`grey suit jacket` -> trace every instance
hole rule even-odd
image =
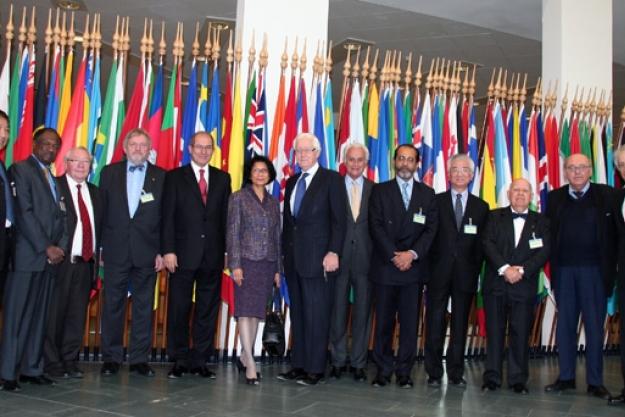
[[[47,262],[46,248],[50,246],[60,246],[67,254],[68,236],[66,222],[66,203],[62,197],[58,184],[56,183],[58,202],[54,197],[42,168],[32,155],[26,160],[12,165],[9,171],[9,177],[12,184],[15,198],[16,237],[15,270],[36,272],[44,270]]]
[[[347,221],[346,234],[342,254],[342,259],[343,271],[349,270],[357,274],[368,274],[372,249],[372,242],[369,230],[368,220],[369,200],[373,186],[373,182],[367,179],[364,179],[359,213],[357,219],[354,220],[346,188],[344,187],[346,194],[346,211]]]

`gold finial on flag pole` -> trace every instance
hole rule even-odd
[[[69,29],[67,33],[67,44],[70,48],[71,50],[74,46],[75,42],[75,32],[74,28],[75,14],[76,13],[72,12],[70,18],[70,24]]]
[[[159,43],[159,54],[161,58],[166,55],[166,46],[167,46],[165,38],[165,21],[161,21],[161,37]]]
[[[283,74],[288,66],[288,54],[287,50],[288,44],[288,39],[289,38],[285,37],[284,49],[282,54],[281,57],[281,61],[280,65],[282,72]]]
[[[370,83],[375,83],[377,77],[378,69],[379,49],[380,48],[376,48],[376,50],[369,73],[369,77]]]
[[[524,78],[522,86],[520,90],[520,102],[524,104],[526,99],[527,89],[526,90],[528,74],[526,72],[524,75]]]
[[[352,67],[352,78],[357,78],[360,73],[360,67],[359,63],[360,55],[360,47],[358,47],[356,51],[356,57],[354,65]]]
[[[147,42],[147,48],[148,60],[152,62],[152,58],[155,48],[155,41],[153,35],[153,19],[150,19],[149,28],[149,32]],[[98,17],[98,28],[99,26],[100,17]]]
[[[248,83],[251,78],[251,75],[253,71],[255,61],[256,61],[255,37],[255,32],[253,29],[250,43],[250,47],[248,51],[248,60],[249,64],[248,69]]]
[[[97,23],[97,27],[96,25],[94,36],[93,34],[92,39],[94,43],[94,47],[96,52],[96,56],[99,57],[100,55],[101,48],[102,44],[101,23],[101,17],[100,13],[96,13]]]
[[[14,33],[13,12],[13,4],[10,5],[10,6],[8,22],[6,23],[5,37],[7,41],[7,45],[9,48],[11,44],[14,37]]]
[[[466,71],[464,71],[464,78],[462,84],[462,90],[463,96],[466,98],[468,96],[469,88],[469,69],[467,66]]]
[[[439,57],[435,57],[437,58],[432,62],[434,62],[433,67],[430,68],[431,78],[431,83],[430,80],[430,75],[428,75],[428,82],[430,82],[431,89],[432,88],[435,92],[438,88],[438,75]]]
[[[409,91],[411,86],[412,76],[412,67],[411,69],[412,61],[412,52],[410,52],[408,56],[406,68],[404,77],[405,91],[407,95]]]
[[[500,87],[500,97],[502,104],[502,105],[506,105],[506,102],[508,98],[507,95],[507,79],[508,73],[507,69],[504,69],[502,81]]]
[[[21,23],[18,30],[19,35],[18,36],[19,45],[20,51],[23,49],[26,38],[27,29],[26,24],[26,13],[27,9],[24,5],[23,10]]]
[[[117,52],[120,48],[119,40],[120,38],[119,30],[120,18],[118,14],[116,17],[116,22],[115,29],[114,33],[112,37],[112,46],[114,51]]]
[[[144,19],[144,24],[142,36],[140,39],[140,50],[142,62],[145,59],[147,51],[147,35],[148,21],[147,17],[145,18]]]
[[[431,62],[427,77],[426,78],[426,83],[425,85],[426,91],[429,91],[432,86],[433,78],[432,80],[433,76],[434,59],[432,59]]]
[[[238,39],[235,45],[234,56],[235,62],[240,68],[240,64],[242,60],[242,48],[239,40]]]
[[[488,100],[490,101],[494,95],[494,81],[496,70],[496,68],[493,68],[493,70],[491,76],[490,82],[488,86],[487,91]]]
[[[469,83],[469,90],[468,90],[471,100],[473,102],[473,98],[476,91],[476,79],[475,81],[476,76],[477,66],[474,64],[472,76],[471,80]],[[468,73],[468,68],[467,71]]]
[[[229,30],[229,36],[228,47],[226,53],[226,59],[227,65],[229,70],[232,70],[232,66],[234,61],[233,36],[233,30]],[[215,28],[215,36],[213,44],[213,60],[217,63],[219,56],[220,49],[219,39],[217,35],[217,31]]]
[[[368,80],[369,73],[370,67],[369,61],[371,45],[368,45],[367,48],[364,61],[363,63],[361,75],[362,79],[362,83],[360,83],[364,86],[365,81]]]
[[[520,84],[520,78],[521,74],[519,73],[518,72],[516,79],[516,83],[514,87],[513,94],[513,98],[514,102],[518,104],[522,104],[519,99],[520,97],[519,98],[520,88],[519,90]]]
[[[83,39],[82,44],[83,49],[83,53],[85,56],[88,52],[90,40],[90,15],[87,13],[85,16],[85,23],[83,31],[83,35],[82,37]]]
[[[305,37],[301,56],[300,57],[300,63],[299,67],[300,71],[300,78],[302,77],[307,67],[307,56],[306,52],[307,46],[307,40]]]
[[[268,55],[269,57],[267,46],[268,46],[268,42],[267,33],[263,33],[263,41],[262,46],[259,57],[259,65],[261,69],[261,72],[265,70],[268,64]]]
[[[496,102],[499,99],[500,95],[501,87],[501,83],[502,69],[503,68],[499,67],[498,75],[497,76],[497,80],[494,87],[494,98]]]
[[[217,64],[220,58],[221,46],[220,47],[221,33],[221,29],[217,28],[213,28],[213,33],[214,35],[212,47],[213,51],[212,56],[214,63]],[[234,59],[233,38],[233,32],[231,29],[229,32],[229,43],[228,48],[226,52],[227,58],[230,57],[230,61],[226,60],[228,64],[232,64]]]
[[[48,51],[53,39],[52,18],[52,9],[49,9],[47,25],[44,33],[45,35],[44,39],[46,50],[47,51]]]
[[[211,39],[212,23],[211,25],[210,21],[207,29],[207,33],[206,40],[204,46],[204,55],[207,62],[211,60],[211,49],[212,51]]]
[[[422,82],[422,55],[420,55],[417,67],[417,70],[415,75],[414,84],[416,90],[416,94],[419,94],[419,90]],[[415,104],[416,106],[416,102],[415,100]]]
[[[191,52],[194,60],[196,60],[198,56],[200,51],[199,34],[199,22],[196,22],[195,34],[194,39],[192,43],[192,50]]]
[[[292,74],[295,74],[296,71],[298,66],[299,57],[297,51],[298,42],[298,38],[296,37],[294,46],[293,53],[291,56],[291,66]]]

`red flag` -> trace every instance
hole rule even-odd
[[[344,158],[344,154],[343,150],[346,145],[350,135],[350,125],[349,121],[350,117],[351,92],[352,88],[350,81],[348,84],[343,103],[343,108],[341,114],[339,136],[337,146],[337,158],[339,166],[339,171],[341,175],[345,175],[346,171],[343,158]]]
[[[116,145],[111,162],[113,163],[121,161],[124,153],[123,148],[123,141],[125,137],[131,130],[139,127],[140,120],[139,119],[143,100],[145,79],[144,72],[144,64],[143,62],[136,77],[135,85],[129,106],[119,135],[117,140]]]
[[[17,162],[26,159],[32,152],[33,119],[34,107],[34,88],[35,68],[36,62],[34,46],[28,50],[30,60],[28,70],[25,97],[22,108],[21,122],[16,140],[13,149],[13,162]]]
[[[224,100],[223,115],[223,125],[221,142],[222,158],[222,170],[228,173],[228,166],[229,150],[230,138],[232,130],[232,76],[230,68],[229,68],[226,75],[226,88]]]

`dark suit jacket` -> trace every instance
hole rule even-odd
[[[434,191],[429,187],[413,180],[413,187],[411,199],[407,211],[404,206],[399,186],[395,178],[386,182],[374,186],[371,194],[369,212],[369,220],[370,230],[374,246],[369,276],[372,281],[379,284],[392,285],[405,285],[425,281],[429,251],[435,236],[438,222],[438,209],[436,204]],[[392,262],[395,251],[413,250],[418,254],[418,258],[407,271],[399,271]],[[425,224],[414,222],[414,216],[419,213],[426,216]]]
[[[61,247],[67,255],[68,237],[65,219],[66,214],[64,210],[65,203],[60,194],[58,203],[54,198],[47,179],[41,167],[35,158],[32,156],[25,160],[12,165],[9,173],[10,179],[14,184],[16,228],[16,253],[14,258],[15,270],[39,272],[44,270],[47,262],[46,247],[55,246]]]
[[[213,167],[209,167],[208,189],[207,204],[203,203],[197,179],[190,164],[168,172],[165,178],[165,193],[166,197],[163,204],[163,217],[161,243],[163,254],[176,253],[178,266],[185,269],[197,269],[203,261],[208,268],[222,270],[224,266],[225,240],[227,223],[228,201],[231,191],[231,184],[230,175]]]
[[[9,194],[11,197],[11,188],[10,184],[6,183],[0,178],[0,270],[3,269],[6,262],[6,257],[9,243],[8,238],[5,226],[6,222],[7,212],[7,204],[5,200],[5,189],[9,189]],[[4,171],[8,181],[8,174],[5,167],[4,163],[0,160],[0,170]]]
[[[460,231],[457,230],[451,191],[447,191],[436,195],[436,201],[439,213],[437,233],[428,258],[430,269],[428,276],[428,290],[445,287],[453,280],[454,289],[472,293],[476,292],[478,276],[484,259],[481,240],[489,213],[489,207],[485,202],[469,193]],[[464,232],[464,226],[470,223],[477,227],[477,234],[468,234]],[[462,273],[453,275],[454,268]]]
[[[100,179],[100,195],[102,199],[103,214],[102,227],[102,255],[104,262],[123,266],[152,267],[156,256],[160,251],[161,208],[162,204],[165,173],[163,169],[148,163],[143,189],[146,194],[152,193],[153,201],[140,203],[132,220],[129,214],[127,196],[127,162],[123,161],[103,167]]]
[[[357,219],[354,220],[349,202],[346,186],[342,186],[346,193],[346,232],[342,254],[342,265],[346,267],[350,266],[352,271],[359,274],[368,274],[369,268],[369,262],[371,255],[373,245],[369,231],[368,218],[369,220],[369,200],[374,183],[368,179],[364,179],[361,200],[360,210]]]
[[[605,185],[591,183],[589,188],[597,214],[597,236],[599,244],[599,253],[601,257],[600,267],[607,296],[612,293],[616,271],[617,231],[614,208],[616,204],[616,193],[614,189]],[[556,257],[560,241],[561,215],[569,194],[569,186],[565,185],[549,193],[547,199],[547,216],[551,222],[551,229],[553,250],[551,260],[552,281],[557,278],[558,263]]]
[[[616,190],[615,209],[614,211],[615,215],[615,219],[617,226],[618,245],[617,260],[617,271],[618,287],[620,291],[620,297],[625,296],[625,222],[623,216],[623,204],[625,200],[625,189]]]
[[[486,294],[503,295],[506,291],[518,301],[531,302],[536,298],[539,273],[540,269],[548,259],[551,247],[551,239],[549,221],[544,215],[530,211],[524,225],[518,245],[514,246],[514,226],[510,207],[491,210],[483,238],[483,246],[487,264],[486,272],[483,289]],[[524,275],[521,281],[513,285],[505,282],[504,277],[498,274],[498,269],[506,264],[523,266]],[[542,247],[530,249],[530,239],[542,239]]]
[[[290,199],[301,173],[288,179],[286,186],[283,213],[283,228],[282,241],[284,260],[284,267],[287,277],[292,276],[296,273],[302,277],[322,277],[324,273],[322,263],[325,256],[329,251],[340,255],[343,248],[346,227],[345,220],[346,203],[343,179],[338,173],[319,167],[310,184],[301,203],[298,219],[294,218],[291,212]]]
[[[74,205],[67,179],[67,174],[57,178],[60,192],[64,200],[67,214],[66,216],[68,236],[68,251],[66,254],[66,260],[69,260],[71,250],[76,227],[80,215],[78,208]],[[98,187],[93,184],[87,182],[93,210],[95,235],[94,238],[96,251],[93,258],[95,258],[100,246],[102,223],[102,209],[101,200]]]

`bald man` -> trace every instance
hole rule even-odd
[[[530,183],[524,179],[517,179],[511,182],[508,192],[509,207],[495,209],[490,212],[483,239],[483,247],[487,265],[483,289],[486,318],[487,342],[487,357],[485,369],[483,390],[494,391],[502,385],[502,367],[506,329],[508,328],[507,382],[510,389],[519,394],[528,394],[527,383],[529,375],[528,362],[529,358],[528,345],[540,269],[548,259],[550,248],[549,220],[543,215],[529,210],[529,205],[532,200],[532,191]]]
[[[603,384],[603,326],[606,313],[606,302],[613,289],[616,272],[617,228],[614,212],[616,193],[610,186],[590,183],[593,163],[583,154],[573,154],[566,159],[564,167],[568,184],[550,192],[548,198],[547,215],[551,222],[553,249],[551,257],[552,285],[558,309],[558,320],[556,332],[559,367],[559,377],[555,382],[545,387],[545,392],[558,392],[575,388],[577,349],[577,332],[580,310],[584,324],[586,341],[586,369],[587,393],[603,399],[608,399],[610,395]]]

